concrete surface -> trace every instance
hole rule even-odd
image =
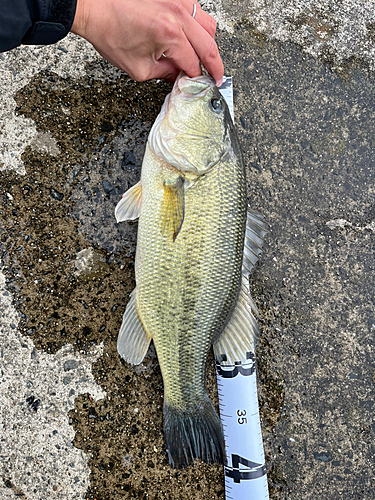
[[[170,87],[162,81],[136,84],[102,60],[87,43],[71,35],[54,47],[24,47],[0,56],[0,173],[0,312],[1,316],[0,389],[0,499],[90,498],[225,499],[222,467],[200,464],[178,472],[169,469],[162,433],[162,380],[153,348],[143,364],[135,369],[120,362],[116,353],[116,338],[128,297],[134,285],[134,257],[137,223],[116,225],[112,212],[122,192],[138,180],[147,134]],[[262,337],[257,351],[260,403],[271,499],[374,499],[375,426],[374,413],[374,278],[375,187],[374,162],[375,129],[374,94],[374,2],[358,1],[240,1],[204,2],[205,8],[217,18],[220,29],[217,38],[227,73],[234,76],[236,121],[247,167],[249,203],[267,218],[272,230],[249,284],[261,314]],[[212,358],[206,371],[211,398],[217,402]]]
[[[68,411],[74,407],[75,395],[88,392],[95,401],[106,395],[95,382],[91,372],[91,366],[102,352],[102,348],[92,347],[92,355],[81,356],[69,343],[53,355],[36,350],[31,340],[26,338],[17,331],[19,317],[12,304],[11,296],[6,289],[4,274],[0,274],[1,311],[2,321],[0,326],[1,342],[1,465],[2,482],[0,492],[2,498],[15,498],[15,494],[29,498],[46,499],[52,490],[55,498],[84,498],[89,482],[88,458],[73,446],[74,432],[68,421]]]

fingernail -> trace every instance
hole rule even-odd
[[[216,86],[219,87],[221,86],[223,82],[223,78],[220,79],[220,80],[216,82]]]

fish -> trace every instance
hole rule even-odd
[[[248,209],[245,168],[235,128],[226,102],[211,77],[207,75],[191,78],[181,72],[167,97],[149,133],[139,182],[125,192],[115,211],[117,222],[139,219],[135,263],[136,287],[130,296],[119,333],[117,347],[119,355],[126,361],[134,365],[141,363],[153,339],[161,370],[164,387],[164,436],[170,465],[174,468],[186,467],[198,459],[208,463],[225,463],[225,443],[221,422],[209,398],[205,383],[206,360],[212,345],[217,362],[225,366],[246,360],[258,337],[257,308],[249,293],[247,281],[248,274],[258,259],[267,227],[261,215]]]

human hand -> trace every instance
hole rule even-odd
[[[71,31],[87,39],[104,58],[127,73],[133,80],[142,81],[154,78],[162,78],[174,82],[181,68],[190,78],[201,75],[200,61],[219,85],[223,76],[224,68],[214,39],[216,28],[216,22],[211,16],[203,11],[198,3],[191,0],[78,0],[75,18]],[[192,18],[194,3],[196,4],[196,15]]]

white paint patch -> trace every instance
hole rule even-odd
[[[79,394],[90,393],[95,401],[106,395],[95,381],[91,372],[91,365],[102,353],[102,347],[94,348],[90,356],[78,355],[74,353],[72,346],[65,346],[53,355],[37,352],[31,340],[21,335],[17,330],[18,320],[17,312],[12,305],[12,297],[5,289],[5,278],[0,270],[0,475],[0,498],[15,498],[16,493],[23,493],[26,500],[65,499],[83,499],[89,483],[88,457],[73,446],[74,431],[68,422],[67,412],[74,408],[74,400]]]
[[[31,120],[17,115],[15,111],[16,105],[14,95],[40,72],[45,70],[53,72],[64,78],[70,77],[74,79],[79,79],[86,75],[86,63],[102,58],[86,40],[71,34],[57,44],[48,46],[22,46],[6,53],[0,54],[0,171],[8,169],[14,170],[21,175],[26,174],[21,156],[26,147],[32,143],[37,134],[35,123]]]
[[[222,4],[222,0],[200,0],[200,4],[203,10],[208,13],[214,18],[217,23],[217,27],[222,30],[233,33],[234,29],[233,28],[235,21],[224,9]]]
[[[56,156],[60,153],[60,149],[55,138],[48,132],[38,132],[35,137],[32,143],[30,144],[31,148],[39,152],[46,153],[52,156]]]
[[[338,60],[338,69],[340,62],[354,56],[364,59],[374,71],[375,67],[375,43],[373,31],[375,26],[375,5],[373,1],[365,0],[293,0],[275,0],[271,2],[267,0],[252,0],[246,16],[253,24],[256,30],[272,38],[282,41],[291,41],[302,46],[304,50],[314,56],[318,56],[325,52],[333,52]]]
[[[375,232],[375,220],[370,223],[364,226],[355,226],[350,222],[344,219],[334,219],[329,221],[325,224],[331,229],[340,228],[345,228],[343,227],[348,226],[356,230],[362,231],[366,230],[370,230],[374,232]]]
[[[86,273],[89,273],[92,269],[94,265],[94,251],[92,247],[81,250],[81,251],[77,253],[76,259],[74,263],[75,265],[75,276],[79,276]]]
[[[344,219],[334,219],[329,221],[325,224],[331,229],[335,229],[337,227],[343,228],[348,225],[351,226],[353,225]]]

